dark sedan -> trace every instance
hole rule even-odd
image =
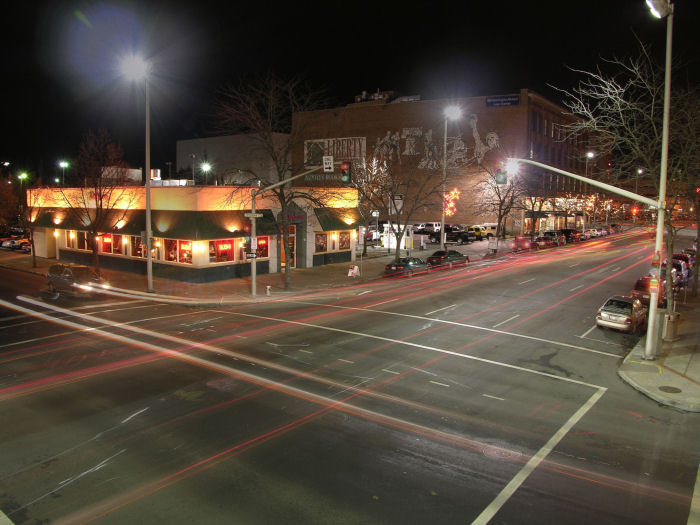
[[[469,257],[455,250],[440,250],[433,253],[427,260],[428,264],[432,268],[451,268],[455,266],[464,266],[471,261]]]
[[[647,275],[642,277],[637,280],[630,294],[631,297],[639,300],[643,305],[648,306],[650,303],[650,285],[652,277]],[[666,280],[658,280],[659,284],[658,301],[658,307],[665,308],[667,304],[666,297]]]
[[[415,274],[427,272],[429,269],[429,265],[424,260],[414,257],[403,257],[386,265],[383,276],[387,277],[404,276],[411,276]]]
[[[109,284],[100,277],[96,275],[92,269],[84,265],[58,263],[51,266],[48,270],[46,276],[49,289],[52,293],[65,293],[70,295],[83,296],[92,296],[99,288],[106,289],[110,288]]]

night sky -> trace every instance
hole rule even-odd
[[[1,161],[11,161],[14,173],[23,170],[54,176],[58,159],[74,157],[83,132],[105,127],[124,148],[126,160],[135,168],[144,165],[144,89],[119,77],[118,56],[139,50],[153,62],[151,91],[152,167],[167,171],[165,161],[175,161],[175,140],[213,135],[210,108],[216,90],[223,82],[269,70],[284,76],[303,75],[318,87],[326,87],[338,106],[350,103],[358,93],[385,90],[432,99],[511,93],[527,87],[558,101],[560,97],[549,85],[570,89],[579,77],[566,68],[592,69],[603,58],[632,56],[638,53],[636,38],[651,44],[662,62],[667,24],[651,17],[643,0],[617,0],[578,2],[547,0],[484,2],[296,2],[234,1],[227,3],[206,1],[70,2],[61,0],[6,3],[1,22],[3,91]],[[697,24],[700,20],[700,1],[677,0],[674,21],[674,60],[682,58],[689,62],[684,73],[693,82],[699,81]]]

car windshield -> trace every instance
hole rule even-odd
[[[645,279],[641,279],[637,281],[635,286],[635,290],[639,290],[644,291],[648,290],[649,286],[649,280]]]
[[[609,299],[603,307],[604,310],[617,313],[628,313],[632,311],[632,304],[628,301],[621,300],[617,299]]]

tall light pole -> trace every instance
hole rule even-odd
[[[461,109],[456,106],[449,106],[444,109],[444,122],[443,161],[441,197],[441,220],[440,243],[440,249],[445,250],[445,209],[446,189],[447,167],[447,140],[448,120],[454,120],[461,117]]]
[[[126,77],[134,81],[143,79],[145,86],[145,110],[146,114],[145,119],[145,175],[146,221],[146,248],[147,270],[147,291],[153,294],[153,278],[151,246],[152,240],[151,213],[150,186],[151,188],[150,159],[150,105],[149,82],[148,75],[151,69],[151,64],[136,56],[129,56],[122,61],[122,70]]]
[[[658,18],[667,17],[667,23],[664,90],[664,105],[662,129],[662,144],[658,202],[656,234],[655,238],[654,259],[658,253],[658,260],[661,261],[661,255],[663,247],[663,239],[665,215],[665,204],[667,177],[670,106],[670,97],[672,56],[673,4],[667,0],[645,0],[652,14]],[[659,324],[656,319],[657,315],[658,287],[650,289],[650,299],[649,318],[645,348],[644,359],[649,360],[656,359],[656,345],[658,337]],[[659,262],[659,272],[662,267]],[[659,283],[663,281],[659,279]]]
[[[190,156],[192,160],[192,165],[191,163],[192,169],[192,184],[195,185],[195,159],[196,155],[195,154],[191,154],[188,156]]]
[[[62,178],[61,183],[64,187],[65,185],[65,171],[70,165],[67,161],[63,160],[60,160],[58,164],[59,166],[62,170]]]

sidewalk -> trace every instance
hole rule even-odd
[[[146,294],[146,276],[124,272],[105,270],[101,273],[114,288],[141,294],[156,300],[195,305],[233,303],[244,301],[262,302],[288,296],[333,290],[368,283],[381,278],[385,265],[394,259],[394,253],[388,253],[386,248],[368,247],[368,255],[361,257],[358,251],[357,261],[325,265],[320,267],[292,269],[291,289],[284,289],[284,273],[257,275],[257,298],[251,297],[251,278],[240,278],[201,284],[190,283],[153,277],[154,294]],[[680,321],[677,325],[677,340],[663,342],[656,360],[644,361],[645,337],[630,351],[618,369],[618,375],[628,384],[659,403],[687,411],[700,412],[700,298],[688,298],[686,304],[679,304]],[[10,268],[44,275],[54,260],[37,257],[37,268],[32,268],[32,256],[15,251],[0,248],[0,268]],[[468,255],[473,262],[490,256],[486,240],[466,245],[449,247]],[[411,255],[424,259],[438,249],[438,245],[428,245],[425,250],[411,250]],[[359,267],[360,276],[348,277],[348,270],[353,264]]]
[[[618,369],[618,375],[627,383],[645,395],[661,404],[692,412],[700,412],[700,298],[689,298],[687,304],[678,304],[677,311],[680,315],[680,320],[677,324],[677,331],[673,341],[664,339],[654,360],[644,360],[646,336],[640,339],[638,343],[628,354]]]

